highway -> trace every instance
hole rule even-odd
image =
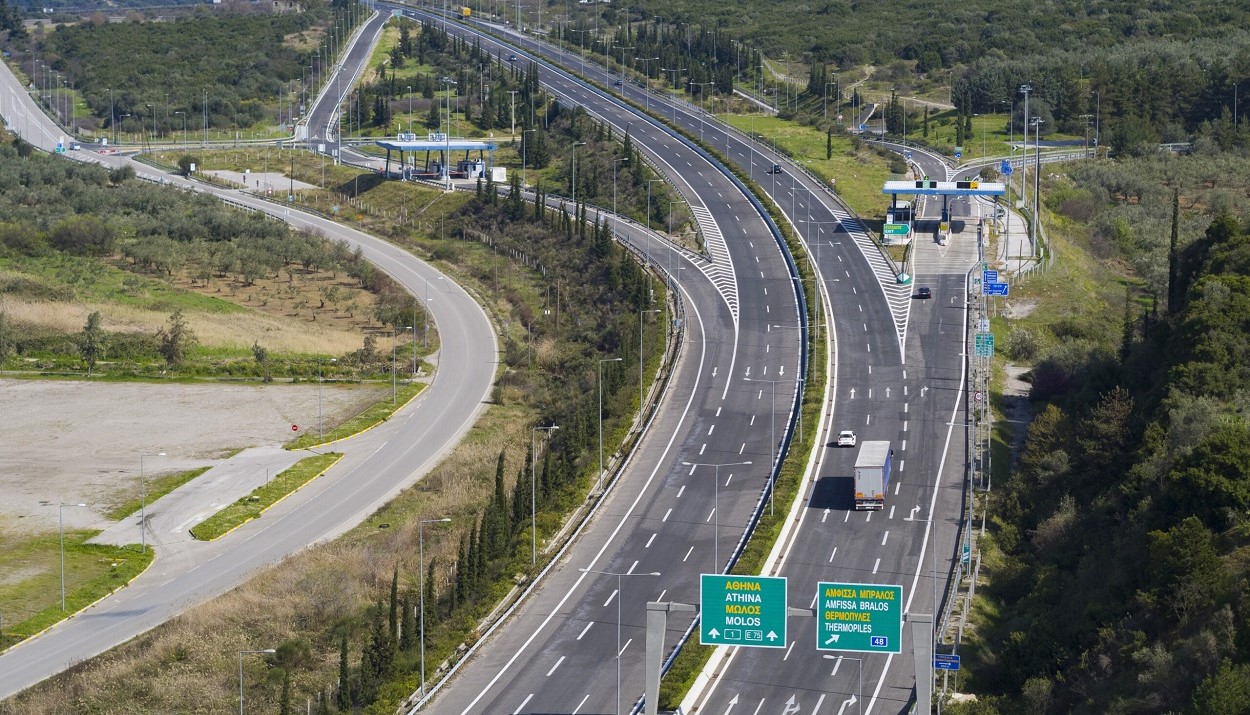
[[[640,247],[660,269],[671,273],[687,302],[687,340],[661,416],[619,476],[599,510],[529,598],[464,661],[458,671],[429,695],[430,711],[444,713],[615,712],[617,607],[621,607],[622,710],[640,697],[644,602],[658,599],[691,602],[697,598],[698,573],[714,571],[727,562],[767,484],[767,475],[795,399],[800,367],[797,299],[789,267],[764,220],[738,187],[702,155],[635,112],[544,64],[539,79],[563,104],[582,104],[593,117],[611,122],[619,134],[628,126],[634,144],[681,190],[701,228],[710,260],[673,252],[657,241]],[[669,646],[689,622],[670,618]],[[484,38],[483,48],[506,56],[513,51]],[[715,485],[716,468],[687,465],[752,461],[721,468]],[[745,382],[746,377],[779,381],[777,385]],[[585,572],[580,569],[622,574],[619,594],[616,576]],[[465,33],[464,27],[449,24],[449,31]]]
[[[933,570],[943,585],[954,549],[962,500],[963,439],[962,432],[963,274],[976,258],[967,241],[953,240],[946,250],[920,240],[917,248],[915,284],[931,285],[935,297],[912,311],[911,287],[896,284],[894,273],[855,219],[836,203],[820,181],[683,102],[668,102],[628,82],[616,88],[637,107],[646,105],[719,150],[750,175],[804,237],[828,295],[836,350],[835,391],[829,395],[830,430],[855,429],[862,439],[889,439],[898,446],[895,482],[886,511],[874,517],[848,511],[849,476],[855,450],[831,450],[821,456],[817,479],[801,509],[802,523],[777,574],[790,576],[790,607],[810,608],[817,580],[901,584],[911,612],[933,612]],[[811,713],[821,696],[804,697],[800,711],[787,704],[800,686],[807,695],[819,688],[851,693],[861,678],[844,664],[832,666],[815,652],[812,618],[792,629],[792,646],[782,651],[746,648],[726,665],[715,685],[694,702],[699,712],[725,713],[735,695],[750,693],[751,705],[744,712]],[[915,681],[909,660],[872,655],[863,662],[861,707],[885,712],[904,710]],[[568,686],[536,671],[532,677],[509,686],[516,693],[531,689],[540,694]],[[572,91],[593,115],[620,111],[619,104],[605,106],[601,92]],[[492,712],[573,712],[500,702]],[[613,76],[588,63],[588,76],[604,87],[613,87]],[[525,53],[563,54],[513,35]],[[931,547],[929,521],[937,524],[937,551]],[[825,697],[822,711],[834,712],[841,703]],[[580,59],[564,54],[566,67],[580,67]],[[773,162],[783,165],[783,174],[766,173]],[[641,678],[635,674],[633,694],[640,690]],[[910,653],[909,635],[904,638],[904,653]]]
[[[319,230],[328,238],[345,240],[364,249],[364,255],[415,295],[423,295],[426,279],[434,287],[428,304],[439,331],[441,347],[435,379],[419,398],[383,425],[334,447],[347,455],[329,473],[292,495],[265,515],[214,543],[190,543],[186,549],[163,555],[131,585],[79,615],[0,656],[0,699],[6,698],[66,668],[143,633],[191,607],[231,589],[258,569],[277,563],[300,549],[342,534],[432,469],[469,429],[485,406],[497,364],[496,338],[490,320],[468,294],[431,267],[385,241],[303,212],[261,200],[241,191],[215,189],[163,174],[120,155],[101,155],[86,150],[66,153],[68,157],[112,167],[130,165],[143,177],[219,196],[229,202],[280,217],[294,226]],[[0,71],[0,109],[10,128],[42,149],[50,152],[64,136],[45,114],[38,109],[7,67]]]

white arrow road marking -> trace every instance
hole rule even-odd
[[[914,521],[916,513],[922,508],[918,504],[910,510],[909,516],[904,520],[909,521]]]
[[[793,713],[798,713],[801,707],[797,704],[795,696],[792,694],[785,704],[782,715],[790,715]]]
[[[856,696],[852,695],[850,698],[843,702],[841,706],[838,711],[838,715],[843,715],[843,713],[848,706],[855,704],[857,700]]]
[[[727,709],[725,711],[725,715],[728,715],[733,708],[738,704],[739,700],[739,695],[735,693],[735,696],[729,701]]]

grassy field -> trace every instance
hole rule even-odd
[[[830,182],[837,192],[855,212],[878,229],[889,200],[880,192],[884,182],[891,178],[887,162],[868,148],[857,145],[854,139],[834,134],[832,158],[826,159],[826,135],[816,128],[777,118],[752,115],[725,115],[720,118],[741,130],[762,136],[787,152],[797,161],[818,176]],[[776,179],[780,182],[789,181],[783,174]]]
[[[191,533],[197,539],[208,541],[218,538],[241,525],[260,516],[273,505],[320,475],[342,457],[342,453],[327,453],[305,458],[276,476],[264,485],[192,528]]]
[[[137,545],[121,547],[86,544],[98,531],[75,530],[64,533],[66,609],[62,611],[60,597],[61,589],[60,542],[58,533],[43,534],[33,538],[11,539],[7,537],[0,541],[0,614],[4,618],[0,641],[1,649],[41,631],[126,584],[145,569],[154,557],[153,550],[142,555]]]
[[[426,387],[426,383],[405,383],[397,386],[394,400],[384,400],[375,404],[367,410],[339,425],[322,435],[309,431],[285,445],[286,449],[293,450],[302,449],[343,439],[367,430],[386,420],[398,409],[417,396]]]
[[[212,467],[206,466],[185,471],[148,478],[146,482],[146,502],[152,503],[186,483],[208,471]],[[112,520],[119,520],[137,512],[141,509],[143,499],[138,494],[126,500],[109,509],[105,514],[105,518]]]

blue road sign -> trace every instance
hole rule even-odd
[[[999,278],[997,270],[983,270],[983,282],[987,284],[992,283],[997,283]]]
[[[861,124],[863,123],[859,124],[859,128],[861,131],[865,129],[865,124]]]
[[[960,159],[962,155],[962,151],[955,151],[953,156],[957,159]]]
[[[1003,159],[1000,164],[1000,170],[1002,174],[1010,175],[1013,169],[1009,160]]]
[[[994,283],[986,283],[984,286],[985,292],[987,296],[1009,296],[1009,284],[1000,282],[996,282]]]
[[[910,151],[906,151],[905,154],[906,159],[910,160],[911,158],[912,160],[912,152]]]
[[[952,654],[934,654],[934,668],[939,670],[958,671],[960,668],[960,656]]]

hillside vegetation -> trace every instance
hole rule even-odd
[[[1250,230],[1233,212],[1245,216],[1245,204],[1220,193],[1243,190],[1248,182],[1228,177],[1218,189],[1201,179],[1223,166],[1215,158],[1193,157],[1077,165],[1056,182],[1051,205],[1069,230],[1085,232],[1102,260],[1126,259],[1143,277],[1127,286],[1118,336],[1078,312],[1053,317],[1043,329],[1013,325],[1003,343],[1010,358],[1030,362],[1035,415],[1009,481],[994,490],[985,570],[989,574],[972,637],[963,646],[973,665],[966,691],[979,694],[979,701],[947,710],[964,713],[1244,713],[1250,700],[1250,407],[1246,385],[1250,375]]]

